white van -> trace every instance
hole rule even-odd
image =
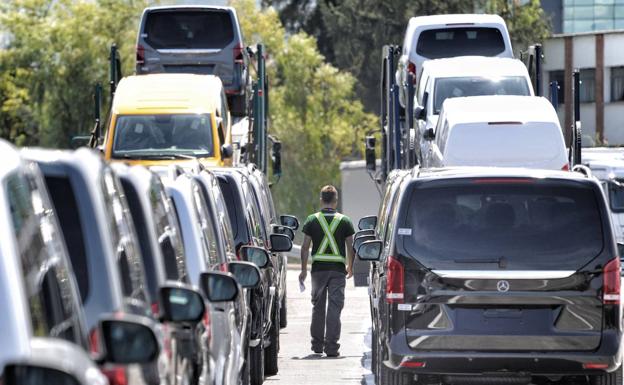
[[[448,98],[459,97],[493,95],[508,95],[533,96],[534,92],[528,72],[524,63],[517,59],[471,56],[431,60],[424,62],[415,96],[415,110],[416,128],[415,132],[418,160],[422,161],[421,154],[426,153],[430,142],[422,138],[425,130],[436,126],[442,103]]]
[[[447,99],[443,105],[435,132],[429,130],[425,132],[425,137],[434,141],[423,158],[423,167],[474,166],[521,167],[540,169],[569,170],[569,164],[564,139],[556,112],[548,100],[542,97],[518,96],[477,96]]]
[[[477,56],[504,57],[513,58],[513,52],[508,31],[504,20],[499,15],[469,14],[453,14],[449,15],[439,15],[412,17],[409,21],[403,41],[401,58],[400,56],[396,73],[396,80],[400,87],[399,99],[402,106],[406,105],[407,95],[405,85],[409,71],[417,79],[423,64],[426,60],[472,55]]]

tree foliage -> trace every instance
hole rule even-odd
[[[530,0],[526,6],[515,0],[383,0],[264,0],[264,5],[271,5],[278,9],[282,20],[290,31],[305,31],[317,38],[321,53],[334,65],[340,69],[349,71],[358,79],[357,92],[368,111],[379,111],[379,82],[381,67],[381,46],[388,44],[401,44],[407,23],[410,17],[424,15],[475,12],[483,12],[498,13],[507,21],[516,51],[525,50],[528,44],[542,41],[550,33],[547,19],[537,0]]]
[[[8,35],[8,46],[0,50],[0,135],[20,145],[41,145],[53,147],[67,147],[72,135],[88,133],[93,125],[93,87],[98,82],[106,84],[108,80],[108,50],[112,43],[118,43],[127,73],[132,67],[138,22],[142,9],[147,5],[145,1],[133,0],[107,0],[85,1],[61,0],[14,0],[0,3],[0,30]]]
[[[267,70],[271,87],[270,131],[282,140],[284,149],[283,160],[284,177],[274,189],[276,201],[282,212],[290,212],[302,217],[317,209],[319,188],[330,183],[340,187],[339,164],[341,160],[351,158],[361,159],[361,144],[365,132],[376,128],[376,119],[373,115],[365,113],[362,105],[357,99],[355,91],[356,79],[350,74],[327,64],[318,49],[316,39],[303,32],[287,34],[275,10],[270,8],[259,11],[252,0],[236,0],[231,3],[236,7],[247,44],[263,42],[268,53]]]

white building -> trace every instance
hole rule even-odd
[[[559,107],[558,111],[564,131],[567,132],[572,123],[573,102],[572,85],[572,71],[577,67],[580,71],[580,78],[582,83],[580,88],[581,118],[584,145],[591,145],[595,142],[603,141],[610,145],[624,145],[624,30],[556,35],[544,42],[543,90],[545,95],[549,96],[549,82],[559,81]]]

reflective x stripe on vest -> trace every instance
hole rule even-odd
[[[326,262],[334,262],[345,263],[345,257],[340,254],[339,248],[335,239],[334,234],[344,215],[337,213],[335,214],[330,224],[327,223],[327,221],[322,213],[318,212],[315,215],[325,235],[321,243],[316,252],[312,257],[313,262],[317,261]]]

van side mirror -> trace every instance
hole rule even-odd
[[[430,127],[431,128],[428,128],[424,131],[423,136],[425,140],[432,141],[435,139],[435,133],[434,129]]]
[[[381,255],[382,245],[383,247],[382,241],[378,240],[370,240],[363,243],[358,247],[357,252],[358,258],[363,261],[379,261]]]
[[[193,289],[180,284],[173,286],[165,286],[161,287],[159,292],[160,296],[160,321],[176,323],[197,323],[203,318],[205,310],[204,298],[200,293]]]
[[[273,232],[276,234],[280,234],[287,235],[291,240],[292,241],[294,240],[295,234],[292,228],[286,226],[280,225],[274,225],[273,228]]]
[[[53,368],[28,364],[22,365],[9,365],[4,368],[4,376],[3,384],[8,385],[26,385],[45,384],[74,385],[83,385],[78,379],[71,374],[62,370]]]
[[[299,228],[299,224],[300,225],[298,220],[295,216],[291,215],[280,215],[280,224],[288,227],[295,231]]]
[[[361,245],[365,242],[375,240],[375,236],[373,235],[362,235],[354,239],[353,244],[353,248],[354,250],[358,250]]]
[[[376,154],[375,152],[376,138],[370,135],[365,137],[365,155],[366,167],[367,171],[372,172],[376,172]]]
[[[268,252],[264,249],[259,247],[251,246],[242,246],[240,249],[240,253],[242,260],[254,263],[257,267],[261,269],[267,267],[269,264],[269,259]]]
[[[230,271],[236,279],[240,285],[244,288],[255,288],[259,286],[261,278],[260,271],[257,266],[250,262],[234,261],[236,262],[230,262],[228,266]]]
[[[210,302],[226,302],[233,301],[236,299],[239,292],[239,285],[235,277],[231,274],[218,271],[208,271],[210,272],[205,272],[200,275],[200,285],[203,293]]]
[[[100,334],[103,345],[103,354],[96,360],[100,363],[107,363],[124,365],[133,364],[146,364],[154,362],[158,356],[160,351],[158,341],[152,327],[153,320],[143,316],[127,315],[113,317],[100,319],[98,331]]]
[[[289,252],[292,248],[292,242],[290,238],[286,235],[282,234],[270,234],[270,238],[271,250],[273,252]]]
[[[371,215],[373,216],[366,216],[361,218],[358,223],[358,228],[361,230],[373,229],[376,227],[377,221],[377,216]]]
[[[221,155],[222,159],[227,159],[232,157],[233,153],[233,149],[231,144],[225,144],[221,146]]]

